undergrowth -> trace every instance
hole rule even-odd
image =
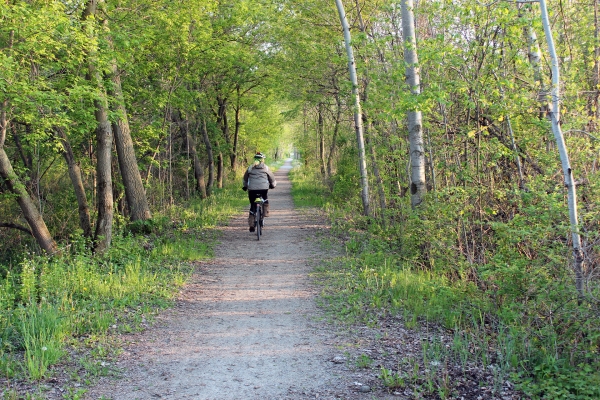
[[[434,351],[435,365],[458,364],[464,371],[471,364],[493,372],[497,394],[506,381],[515,382],[524,395],[531,398],[564,399],[600,399],[599,347],[600,337],[599,303],[591,281],[585,299],[578,298],[569,264],[570,251],[563,238],[568,236],[568,227],[560,222],[567,220],[561,198],[555,194],[533,191],[514,195],[515,216],[505,221],[491,213],[486,219],[478,218],[466,205],[468,192],[441,193],[436,200],[432,196],[418,214],[412,211],[406,199],[396,199],[401,206],[388,213],[385,227],[379,220],[362,217],[345,203],[328,204],[333,234],[345,250],[345,255],[324,263],[317,271],[324,281],[323,298],[335,318],[351,323],[359,322],[375,325],[380,317],[391,316],[401,317],[406,327],[416,329],[425,324],[436,324],[453,336],[452,342]],[[315,177],[306,172],[296,172],[293,176],[303,204],[321,206],[324,198],[320,184],[310,186]],[[445,399],[452,394],[446,380],[430,381],[430,387],[421,387],[423,393],[435,393]],[[402,386],[411,380],[382,368],[380,378],[389,388]],[[430,365],[432,345],[428,342],[419,364]]]
[[[211,257],[218,236],[212,228],[224,223],[245,204],[245,197],[236,192],[237,187],[220,190],[207,200],[192,200],[184,206],[173,206],[140,227],[125,227],[121,233],[116,233],[109,251],[101,255],[92,255],[85,241],[73,239],[59,257],[50,258],[30,253],[16,263],[0,266],[0,379],[7,383],[16,380],[42,381],[56,374],[56,366],[69,361],[70,354],[76,354],[81,347],[92,348],[82,357],[82,364],[90,374],[102,363],[101,359],[109,354],[101,349],[111,347],[104,338],[114,333],[136,331],[160,309],[168,306],[193,270],[193,262]],[[12,396],[15,391],[8,391],[0,396]]]

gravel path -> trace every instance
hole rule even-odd
[[[291,165],[287,162],[276,174],[279,186],[269,192],[271,216],[267,218],[262,240],[257,241],[256,235],[249,232],[246,223],[247,213],[238,215],[223,231],[221,244],[217,246],[215,259],[199,267],[192,280],[183,290],[175,308],[164,312],[150,329],[130,338],[117,367],[123,370],[123,376],[115,381],[105,378],[85,395],[89,399],[285,399],[308,398],[361,398],[360,393],[349,391],[349,384],[340,377],[345,366],[335,363],[335,334],[314,316],[318,315],[309,278],[310,262],[318,253],[318,244],[311,239],[324,226],[301,215],[294,209],[287,174]]]

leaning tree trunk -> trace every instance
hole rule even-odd
[[[64,131],[62,128],[56,128],[55,131],[61,141],[62,147],[62,152],[68,167],[69,175],[77,198],[80,226],[83,231],[84,238],[92,239],[92,229],[88,203],[82,178],[81,170],[75,158],[72,148]]]
[[[116,106],[117,116],[112,124],[120,171],[122,178],[131,221],[146,220],[150,219],[151,215],[144,187],[139,169],[131,136],[125,104],[123,97],[118,67],[114,59],[111,66],[112,89],[109,93],[116,101]]]
[[[409,133],[409,141],[411,168],[411,182],[410,186],[411,200],[411,204],[413,208],[418,206],[423,202],[426,191],[424,144],[422,126],[422,118],[421,111],[417,110],[407,111],[407,121]],[[403,0],[401,3],[402,17],[402,25],[404,40],[404,57],[406,65],[406,80],[414,97],[420,95],[420,79],[416,46],[414,15],[413,11],[414,7],[413,0]]]
[[[562,132],[561,127],[559,103],[560,97],[560,70],[556,53],[545,0],[540,0],[541,15],[551,60],[552,72],[552,89],[551,93],[552,101],[549,114],[553,132],[559,152],[563,170],[564,179],[564,183],[567,189],[569,213],[571,230],[574,262],[573,267],[575,275],[576,285],[576,289],[581,297],[583,294],[583,261],[584,257],[580,238],[577,210],[576,184],[573,178],[573,171],[569,159],[567,149]]]
[[[46,226],[42,216],[36,207],[25,187],[19,180],[13,169],[9,158],[4,149],[8,122],[6,111],[9,102],[5,100],[1,106],[0,111],[0,175],[8,187],[10,191],[14,194],[33,235],[41,249],[45,251],[49,254],[54,254],[58,252],[58,247]]]
[[[383,182],[377,162],[374,146],[375,146],[371,139],[373,136],[372,124],[366,112],[363,112],[361,117],[363,125],[365,142],[371,159],[372,169],[376,184],[376,187],[379,199],[381,222],[384,228],[386,225],[385,215],[387,206]],[[359,0],[356,0],[356,5],[359,29],[362,34],[368,33],[363,19]],[[368,71],[365,71],[363,82],[363,98],[364,102],[368,102],[368,94],[369,86]],[[363,55],[362,60],[364,64],[368,64],[368,59]]]
[[[348,59],[348,65],[350,77],[352,85],[352,92],[354,100],[354,118],[357,141],[360,173],[361,177],[361,194],[363,206],[363,212],[365,216],[369,216],[370,212],[369,205],[369,191],[364,142],[364,138],[362,122],[362,116],[355,62],[353,51],[351,44],[351,38],[348,23],[343,5],[341,0],[336,0],[336,4],[344,34],[345,45]]]
[[[88,78],[98,90],[98,97],[94,100],[95,116],[97,123],[96,133],[97,145],[96,153],[97,155],[97,220],[94,238],[94,251],[99,252],[103,252],[109,249],[112,240],[113,208],[112,175],[111,176],[112,147],[113,137],[111,125],[108,119],[108,102],[100,74],[95,65],[94,54],[88,54]],[[97,0],[89,0],[84,11],[82,19],[86,22],[93,23],[97,8]]]

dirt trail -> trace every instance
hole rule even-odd
[[[175,308],[164,312],[149,330],[131,337],[132,344],[128,345],[117,366],[124,371],[120,380],[104,379],[87,393],[86,398],[137,399],[275,399],[356,397],[340,393],[348,390],[348,383],[340,379],[341,366],[331,362],[335,355],[331,333],[312,317],[317,314],[309,278],[310,261],[318,251],[318,245],[311,239],[321,226],[300,215],[293,206],[287,174],[290,168],[289,162],[277,172],[278,187],[268,192],[272,215],[266,221],[263,238],[257,242],[256,235],[249,232],[246,223],[247,213],[238,215],[223,231],[223,235],[214,260],[201,266],[191,281],[182,292]]]

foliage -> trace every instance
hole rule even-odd
[[[403,314],[410,326],[427,319],[455,331],[456,346],[451,356],[460,360],[499,361],[499,377],[518,371],[523,382],[530,382],[532,396],[589,396],[595,391],[597,354],[597,270],[600,261],[598,157],[599,151],[598,39],[594,3],[548,1],[563,79],[560,115],[578,189],[586,268],[586,294],[582,300],[573,291],[569,227],[558,156],[546,118],[550,77],[547,62],[534,63],[535,43],[543,43],[537,5],[500,2],[485,5],[475,0],[417,2],[415,10],[422,94],[414,97],[406,86],[401,21],[397,1],[347,3],[360,82],[369,169],[371,216],[361,216],[351,97],[338,19],[332,2],[323,0],[262,1],[258,0],[108,1],[102,3],[101,18],[82,21],[83,3],[48,1],[0,3],[0,115],[7,120],[0,145],[65,255],[61,258],[44,259],[4,179],[0,186],[0,369],[7,375],[19,373],[13,355],[27,350],[31,376],[44,376],[49,363],[39,349],[40,334],[64,343],[63,333],[44,329],[49,324],[39,312],[64,323],[65,336],[108,331],[127,310],[138,316],[163,304],[172,294],[173,282],[181,282],[188,272],[181,260],[194,261],[210,253],[206,231],[245,203],[228,185],[239,180],[239,171],[249,153],[259,150],[275,157],[291,152],[305,168],[293,170],[295,204],[325,207],[333,218],[349,254],[322,271],[341,285],[329,294],[333,306],[350,319],[362,318],[372,308]],[[117,96],[109,95],[110,121],[128,120],[140,170],[154,219],[131,223],[116,158],[113,179],[117,235],[107,255],[92,255],[76,214],[76,200],[57,132],[64,131],[82,178],[87,203],[96,204],[95,101],[116,89],[112,68],[115,62],[122,87],[125,113]],[[419,108],[423,113],[429,195],[419,210],[412,210],[406,198],[411,186],[405,112]],[[198,201],[200,176],[217,170],[208,200]],[[86,79],[90,66],[103,76],[100,88]],[[98,214],[92,205],[90,212],[93,221]],[[589,381],[589,393],[579,387]]]
[[[325,206],[328,194],[325,185],[315,185],[315,182],[320,182],[315,179],[315,175],[301,168],[296,167],[291,171],[290,176],[293,183],[292,186],[292,192],[295,205],[299,207],[320,207]]]
[[[142,235],[117,235],[110,251],[101,255],[91,256],[84,242],[73,242],[69,250],[60,257],[50,259],[44,256],[30,254],[17,264],[2,266],[8,273],[0,282],[0,370],[5,377],[22,378],[23,369],[31,379],[38,380],[48,377],[52,366],[60,362],[67,348],[86,338],[101,337],[114,333],[141,329],[143,321],[150,318],[159,309],[167,306],[192,271],[192,263],[211,257],[216,235],[211,229],[225,221],[246,202],[242,195],[234,196],[234,190],[240,191],[238,186],[217,191],[209,201],[192,200],[185,208],[174,207],[152,219],[152,232]],[[98,339],[92,345],[101,349],[103,341]],[[91,372],[96,362],[88,360]]]
[[[502,220],[491,214],[491,220],[477,220],[468,206],[469,194],[463,191],[440,193],[416,213],[408,205],[395,215],[396,223],[383,227],[375,221],[351,213],[352,205],[343,201],[331,202],[328,206],[334,234],[345,248],[345,254],[322,265],[317,272],[327,282],[323,292],[328,308],[335,316],[349,322],[363,321],[373,325],[381,315],[401,315],[407,327],[416,328],[425,322],[438,324],[455,333],[455,338],[449,352],[434,357],[443,365],[447,363],[494,365],[499,383],[519,376],[521,388],[534,397],[566,398],[569,392],[577,398],[595,398],[598,387],[595,365],[598,359],[598,320],[595,316],[596,304],[592,296],[580,304],[572,283],[571,270],[565,269],[569,256],[561,237],[568,236],[563,200],[554,194],[535,189],[532,184],[528,193],[513,192],[515,216],[509,220]],[[380,373],[385,384],[393,385],[405,378],[387,370]],[[294,176],[300,178],[309,174],[296,172]],[[535,205],[545,203],[543,211]],[[481,230],[487,231],[483,237],[477,233]]]

